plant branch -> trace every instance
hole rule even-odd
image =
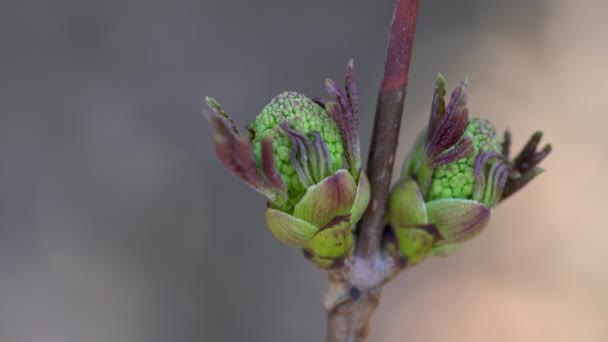
[[[367,172],[371,187],[371,202],[361,221],[356,256],[369,259],[379,252],[383,226],[382,222],[391,179],[398,139],[409,73],[409,68],[413,45],[416,22],[419,4],[419,0],[397,0],[395,6],[389,39],[383,80],[378,98],[372,139],[369,152]]]
[[[371,187],[371,201],[358,227],[358,236],[354,257],[347,259],[343,267],[329,273],[329,289],[325,298],[325,305],[328,316],[327,342],[362,342],[367,339],[370,319],[379,301],[383,285],[391,279],[403,266],[391,258],[381,253],[381,240],[384,227],[383,222],[398,140],[409,72],[419,0],[396,0],[389,38],[384,75],[378,98],[372,139],[369,154],[367,172]]]

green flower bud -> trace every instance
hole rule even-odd
[[[443,98],[445,93],[443,76],[439,75],[436,84],[429,126],[419,136],[413,149],[405,160],[403,168],[403,178],[396,183],[391,192],[387,206],[387,219],[390,229],[384,244],[388,252],[401,257],[410,265],[414,265],[429,255],[443,255],[478,234],[489,222],[492,207],[528,182],[543,170],[536,167],[551,150],[550,144],[539,152],[535,151],[541,136],[537,133],[514,161],[507,160],[511,134],[506,133],[504,143],[499,142],[494,126],[488,121],[481,119],[469,119],[466,105],[468,81],[464,81],[456,87],[446,108]]]
[[[500,144],[494,126],[486,119],[470,119],[463,136],[471,139],[473,145],[474,151],[470,156],[462,158],[445,165],[440,166],[434,169],[432,177],[430,189],[426,199],[430,201],[442,198],[452,198],[473,199],[473,190],[475,186],[475,160],[482,152],[500,154]],[[499,163],[501,160],[493,159],[485,168],[490,168],[492,164]],[[485,204],[491,206],[490,202]]]
[[[361,174],[358,186],[347,170],[339,170],[336,174],[325,179],[319,183],[308,188],[305,194],[295,207],[292,213],[287,213],[274,208],[268,208],[266,212],[267,225],[276,238],[285,243],[303,248],[307,257],[320,266],[324,268],[330,267],[343,258],[350,250],[353,241],[352,232],[354,225],[361,217],[369,201],[370,192],[369,183],[364,173]]]
[[[354,226],[360,219],[369,202],[370,188],[367,178],[360,170],[358,130],[358,99],[354,82],[353,66],[351,61],[347,70],[346,95],[331,81],[326,82],[327,90],[336,97],[336,102],[320,103],[294,92],[285,92],[277,96],[266,106],[249,127],[249,137],[242,136],[230,118],[213,99],[208,98],[207,103],[211,109],[210,118],[215,127],[216,133],[214,138],[218,157],[232,172],[268,198],[266,217],[268,228],[278,240],[302,248],[308,258],[322,268],[328,268],[339,264],[352,248]]]
[[[266,106],[249,127],[249,129],[253,136],[252,142],[256,161],[261,164],[261,141],[266,138],[271,138],[273,142],[273,152],[276,168],[285,184],[289,198],[294,199],[300,198],[309,186],[318,182],[343,167],[343,159],[344,149],[339,129],[324,108],[303,95],[293,92],[284,92],[276,97]],[[299,174],[300,170],[292,165],[291,157],[293,146],[290,138],[281,126],[285,121],[293,131],[306,135],[318,134],[320,137],[319,142],[324,142],[329,152],[328,163],[329,169],[325,170],[318,165],[310,166],[310,174]],[[319,164],[317,159],[312,159],[308,162]]]

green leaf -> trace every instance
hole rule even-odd
[[[429,222],[436,226],[443,239],[439,245],[455,244],[463,242],[470,239],[476,235],[486,226],[489,221],[491,212],[486,206],[476,201],[461,199],[439,199],[441,200],[432,201],[426,204],[427,211]]]
[[[356,224],[360,220],[368,205],[370,200],[371,191],[369,181],[367,177],[364,172],[360,172],[359,181],[358,185],[355,199],[350,214],[350,224]]]
[[[411,227],[396,227],[394,230],[398,243],[398,247],[401,255],[407,259],[407,263],[411,266],[416,264],[426,257],[429,253],[433,245],[434,240],[433,236],[422,229]]]
[[[424,155],[425,145],[427,133],[427,129],[425,127],[418,135],[414,145],[406,157],[403,163],[402,170],[402,177],[408,178],[417,173]]]
[[[331,227],[322,230],[316,234],[310,242],[309,247],[313,254],[322,258],[339,258],[345,255],[352,245],[353,238],[353,234],[351,230],[351,224],[347,221],[342,221]]]
[[[287,244],[303,248],[308,246],[315,233],[318,233],[318,228],[306,222],[276,209],[268,208],[265,214],[268,227],[272,234],[279,240]]]
[[[391,226],[396,228],[401,227],[406,227],[424,224],[428,223],[425,202],[416,180],[403,178],[396,183],[391,191],[388,202],[388,219]]]
[[[333,219],[338,216],[343,216],[349,214],[354,204],[357,187],[352,177],[348,171],[344,170],[339,170],[335,175],[327,178],[315,185],[309,187],[301,200],[296,205],[294,211],[294,216],[311,224],[320,228],[324,228]]]

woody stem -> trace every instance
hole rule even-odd
[[[371,201],[358,227],[357,247],[353,259],[349,260],[343,270],[330,275],[330,289],[326,297],[326,307],[328,314],[327,342],[362,342],[366,340],[369,332],[369,322],[379,300],[383,286],[395,273],[391,259],[381,255],[381,239],[384,227],[383,221],[394,162],[408,81],[410,61],[412,52],[419,0],[396,0],[389,37],[384,75],[378,98],[372,138],[369,154],[367,172],[371,187]],[[327,298],[333,299],[328,303]]]

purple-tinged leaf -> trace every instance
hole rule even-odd
[[[241,167],[235,158],[235,140],[234,140],[216,133],[214,139],[216,154],[218,158],[224,165],[228,169],[234,174],[238,177],[245,181],[247,180]]]
[[[335,97],[338,104],[339,104],[343,114],[349,119],[350,113],[350,106],[348,101],[345,95],[335,81],[330,79],[326,79],[326,88],[329,93]]]
[[[549,155],[553,147],[549,144],[545,145],[542,150],[537,151],[538,146],[542,137],[542,132],[536,131],[519,154],[511,163],[516,175],[518,175],[507,178],[504,191],[501,195],[500,200],[503,200],[510,196],[531,181],[531,180],[544,171],[543,169],[538,167],[541,161]]]
[[[460,140],[468,124],[468,108],[466,107],[467,93],[467,81],[465,80],[455,88],[452,94],[450,102],[437,126],[433,128],[433,132],[429,131],[430,137],[428,141],[427,148],[428,153],[431,158],[450,148]]]
[[[487,178],[485,172],[487,164],[491,158],[503,158],[501,155],[495,152],[482,152],[477,155],[475,161],[474,168],[475,184],[474,188],[473,199],[480,202],[483,200],[485,189],[489,180]]]
[[[429,141],[431,137],[437,126],[443,117],[445,113],[445,102],[444,97],[446,93],[445,86],[445,80],[442,74],[438,74],[435,84],[432,102],[431,109],[431,113],[427,132],[428,136]]]
[[[491,207],[495,206],[500,200],[506,184],[508,178],[512,171],[511,165],[505,162],[500,162],[494,178],[492,181],[492,186],[493,190],[490,198],[488,204]]]
[[[237,127],[233,121],[222,108],[217,101],[207,96],[205,100],[210,110],[209,115],[210,122],[211,120],[217,133],[222,136],[231,136],[235,138],[240,134]]]
[[[512,138],[512,134],[508,128],[504,133],[503,140],[501,147],[502,154],[505,158],[509,159],[510,157],[510,150]]]
[[[476,201],[460,199],[441,199],[427,203],[427,210],[429,222],[435,224],[440,233],[443,238],[442,244],[449,244],[460,243],[470,239],[479,233],[488,223],[490,216],[490,209],[484,205]]]
[[[354,69],[354,62],[350,60],[347,67],[346,78],[345,94],[333,80],[327,78],[326,83],[327,91],[336,98],[336,102],[328,102],[325,107],[340,131],[345,148],[346,158],[350,171],[354,174],[358,173],[360,168],[360,154],[359,135],[358,131],[359,125],[359,101],[358,94],[355,82]]]
[[[475,181],[473,196],[474,200],[482,203],[490,208],[494,206],[501,195],[508,177],[512,172],[513,169],[504,156],[496,152],[481,152],[475,159],[474,169]],[[488,164],[491,164],[490,169],[486,172]],[[499,159],[494,161],[491,162],[492,159]]]
[[[328,102],[325,108],[332,118],[338,127],[343,142],[345,146],[345,157],[350,170],[354,174],[359,173],[360,159],[360,152],[358,142],[358,128],[352,126],[351,120],[341,107],[340,105],[334,102]]]
[[[551,145],[547,145],[539,152],[536,151],[542,137],[542,132],[538,131],[539,132],[534,133],[518,156],[514,159],[513,163],[516,170],[522,174],[524,174],[538,165],[551,151]]]
[[[271,138],[268,137],[261,140],[261,152],[262,166],[264,175],[272,187],[279,191],[284,191],[285,187],[284,183],[281,177],[276,168],[274,159],[273,146],[273,142]]]
[[[526,185],[533,179],[540,174],[544,172],[544,168],[537,167],[525,174],[513,179],[507,179],[507,181],[500,200],[503,201],[522,188]]]
[[[251,142],[245,137],[239,137],[236,142],[235,149],[235,158],[238,163],[243,174],[243,180],[257,190],[264,194],[273,202],[276,198],[276,194],[265,179],[261,174],[258,168],[252,151]]]
[[[332,159],[331,154],[325,142],[321,136],[318,132],[313,132],[315,148],[319,159],[319,165],[318,163],[319,173],[319,177],[318,181],[329,176],[332,168]]]
[[[311,172],[308,161],[309,155],[308,147],[310,146],[310,141],[306,135],[291,128],[286,121],[281,123],[281,127],[292,143],[291,163],[297,174],[303,186],[307,188],[308,187],[315,183],[313,175]]]
[[[432,166],[437,167],[448,164],[471,155],[475,152],[472,140],[470,137],[463,137],[453,148],[448,150],[442,154],[436,157],[432,161]]]
[[[351,105],[353,125],[358,128],[359,122],[359,97],[357,89],[355,80],[354,67],[354,61],[350,60],[347,66],[346,81],[345,88],[348,101]]]
[[[205,99],[210,109],[209,118],[213,124],[215,129],[214,140],[216,149],[216,153],[221,162],[234,174],[252,187],[266,196],[271,200],[275,200],[277,195],[265,179],[260,173],[257,167],[251,148],[251,143],[247,138],[240,135],[236,126],[227,114],[216,101],[209,97]]]
[[[490,207],[493,205],[491,201],[494,189],[494,183],[496,178],[496,174],[499,167],[500,163],[496,162],[491,164],[490,168],[486,177],[485,187],[483,190],[484,193],[480,202]]]
[[[446,114],[456,115],[461,112],[466,108],[466,104],[468,99],[468,79],[463,80],[454,90],[451,95],[450,101],[446,109]]]

